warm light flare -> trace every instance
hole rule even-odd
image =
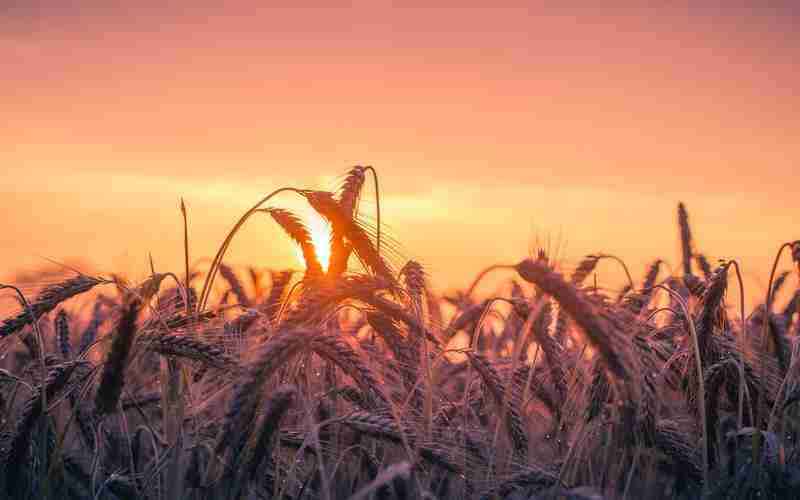
[[[315,212],[311,212],[303,219],[310,234],[312,243],[318,260],[323,270],[327,273],[330,259],[330,255],[331,227],[327,220]],[[295,254],[301,264],[305,265],[302,250],[299,245],[295,245]]]

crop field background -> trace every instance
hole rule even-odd
[[[377,174],[374,168],[355,166],[336,192],[283,188],[272,192],[240,217],[211,261],[189,262],[189,225],[185,225],[185,269],[155,270],[142,282],[130,282],[120,275],[92,275],[70,272],[36,276],[28,287],[2,286],[19,304],[0,324],[3,369],[0,373],[2,492],[9,498],[399,498],[791,498],[800,487],[798,341],[800,241],[779,242],[764,302],[745,311],[743,286],[735,296],[726,295],[729,283],[742,279],[736,259],[711,263],[695,245],[686,206],[677,204],[675,236],[682,250],[680,264],[671,271],[655,256],[644,276],[631,276],[621,257],[600,253],[589,255],[567,270],[543,248],[514,262],[497,264],[478,272],[470,288],[439,296],[430,289],[425,268],[415,260],[399,261],[392,239],[381,230],[380,211],[374,226],[358,215],[362,190]],[[297,245],[305,271],[226,265],[226,249],[252,218],[269,218]],[[278,196],[297,196],[324,221],[313,228],[290,210],[271,205]],[[620,265],[630,283],[613,295],[597,281],[597,269]],[[494,273],[507,276],[496,295],[479,298],[474,291],[484,277]]]

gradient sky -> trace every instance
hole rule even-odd
[[[781,242],[799,237],[796,163],[800,156],[798,78],[800,39],[794,2],[736,2],[689,2],[661,8],[555,7],[530,2],[489,7],[460,2],[433,8],[422,2],[366,1],[316,4],[256,2],[131,2],[123,8],[101,2],[0,1],[0,188],[6,219],[0,238],[0,258],[7,270],[32,268],[47,258],[69,261],[87,256],[102,272],[121,269],[144,275],[149,251],[160,268],[180,269],[182,251],[178,198],[184,196],[189,207],[193,258],[212,254],[237,216],[263,194],[284,185],[332,188],[352,164],[373,164],[381,176],[383,217],[405,256],[422,260],[440,287],[464,286],[483,265],[522,258],[537,240],[560,241],[565,267],[573,266],[583,254],[600,250],[623,256],[638,277],[649,259],[662,256],[676,266],[678,253],[675,206],[679,199],[688,203],[699,248],[713,257],[740,258],[755,291],[764,285],[772,256]],[[231,260],[277,266],[296,265],[290,244],[264,219],[250,225],[232,249]]]

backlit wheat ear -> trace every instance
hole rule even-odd
[[[516,451],[523,457],[527,456],[528,450],[528,438],[517,403],[513,398],[506,395],[505,387],[498,373],[485,356],[475,353],[467,353],[471,363],[480,376],[496,404],[498,413],[505,413],[505,426]]]
[[[648,266],[645,276],[641,286],[641,290],[639,294],[633,294],[628,305],[629,309],[635,314],[640,313],[643,308],[649,303],[660,269],[661,265],[664,262],[660,259],[658,259]]]
[[[772,289],[771,293],[773,297],[777,296],[779,294],[791,273],[788,271],[784,271],[775,278]]]
[[[305,193],[306,198],[314,209],[331,223],[334,235],[342,234],[352,245],[353,249],[366,268],[374,275],[388,281],[394,288],[396,285],[393,271],[386,261],[382,258],[365,230],[349,215],[344,212],[339,204],[330,193],[319,191],[310,191]],[[336,248],[332,248],[332,254]]]
[[[346,239],[351,228],[354,224],[354,212],[346,211],[330,192],[312,191],[306,193],[306,197],[312,208],[329,222],[331,227],[330,258],[328,272],[329,276],[337,278],[346,272],[351,249],[346,244]]]
[[[353,494],[349,500],[362,500],[372,498],[375,491],[378,498],[382,498],[389,494],[388,484],[401,484],[400,481],[408,481],[412,468],[409,462],[404,461],[399,463],[393,464],[385,468],[379,473],[373,475],[374,479]]]
[[[37,320],[43,315],[51,311],[63,302],[75,296],[86,292],[98,285],[109,281],[98,278],[83,275],[79,275],[59,283],[44,288],[30,305],[30,314],[26,309],[13,317],[5,319],[0,326],[0,338],[13,334],[32,322]]]
[[[708,367],[704,376],[704,380],[706,391],[706,415],[708,434],[707,439],[709,450],[709,464],[712,468],[716,464],[717,450],[717,432],[720,421],[720,400],[723,393],[722,389],[729,380],[735,380],[739,377],[737,371],[734,365],[735,361],[730,359]]]
[[[519,404],[521,409],[524,400],[522,398],[523,392],[527,386],[530,391],[529,399],[534,397],[543,403],[549,411],[559,419],[562,411],[561,403],[557,401],[553,391],[546,382],[545,370],[540,367],[536,369],[531,374],[531,368],[526,365],[520,365],[512,374],[512,398],[515,398],[515,404]]]
[[[405,284],[406,289],[415,310],[418,314],[422,314],[422,310],[425,299],[427,287],[427,276],[424,269],[421,264],[413,260],[409,260],[398,273]]]
[[[274,321],[277,314],[280,308],[281,301],[284,294],[293,275],[293,271],[283,271],[279,272],[271,272],[271,285],[269,293],[263,304],[258,307],[263,311],[271,321]]]
[[[42,391],[46,393],[46,400],[52,401],[58,393],[66,388],[75,369],[84,362],[75,361],[55,365],[49,369],[46,379],[27,400],[23,407],[22,414],[18,419],[16,427],[7,442],[3,443],[3,448],[0,457],[7,492],[13,499],[23,479],[21,475],[22,468],[28,464],[27,455],[30,444],[31,434],[39,418],[46,411],[42,406]]]
[[[678,205],[678,222],[680,234],[682,257],[683,275],[692,275],[691,265],[692,253],[692,236],[689,224],[689,218],[688,213],[684,204],[681,201]]]
[[[220,263],[219,268],[219,272],[223,279],[227,281],[233,294],[236,298],[239,304],[245,307],[250,307],[250,300],[245,291],[240,281],[231,267],[223,263]]]
[[[348,172],[338,196],[338,202],[343,214],[353,220],[357,218],[358,205],[365,178],[365,168],[360,166],[356,166]],[[329,271],[332,276],[338,276],[347,270],[348,259],[353,248],[345,243],[347,237],[346,229],[342,224],[336,225],[332,224],[331,247],[331,253]]]
[[[374,395],[384,404],[388,404],[380,389],[381,385],[377,378],[370,368],[348,344],[333,335],[318,335],[311,341],[311,349],[317,354],[338,366],[356,382],[364,393]]]
[[[789,301],[788,301],[781,314],[783,321],[787,326],[791,326],[792,319],[795,313],[797,313],[800,308],[800,287],[794,293]]]
[[[413,260],[409,260],[400,271],[399,274],[403,279],[406,285],[408,292],[419,300],[421,300],[424,290],[427,285],[427,275],[421,264]]]
[[[368,397],[367,395],[363,393],[358,389],[352,386],[342,386],[335,391],[337,396],[342,396],[347,401],[353,405],[361,409],[371,411],[375,409],[374,404]]]
[[[697,253],[694,255],[696,263],[701,270],[705,279],[708,279],[713,271],[713,269],[708,259],[705,254]]]
[[[370,326],[383,340],[391,352],[405,378],[406,383],[412,385],[416,384],[416,368],[414,354],[410,347],[407,339],[398,326],[392,319],[383,314],[372,312],[367,313],[367,321]]]
[[[283,330],[270,337],[268,341],[260,347],[256,356],[234,389],[234,393],[226,411],[216,445],[216,453],[223,454],[230,446],[236,442],[235,436],[240,436],[238,442],[246,441],[251,429],[256,410],[261,399],[263,386],[272,374],[308,345],[317,333],[310,330]]]
[[[378,291],[395,289],[394,281],[390,282],[377,278],[368,277],[367,279],[359,279],[351,285],[344,281],[348,292],[345,298],[352,298],[364,302],[396,321],[406,324],[412,335],[423,335],[437,347],[441,346],[441,341],[428,329],[423,324],[414,312],[410,312],[402,306],[377,294]]]
[[[706,283],[700,278],[694,275],[684,275],[682,279],[683,283],[687,289],[690,295],[697,298],[701,298],[704,294],[706,289]]]
[[[408,429],[401,429],[392,418],[364,411],[356,411],[337,419],[338,422],[352,428],[358,432],[376,438],[399,444],[403,442],[404,433],[410,442],[414,440]],[[445,452],[433,445],[424,444],[417,448],[420,457],[429,462],[455,473],[461,473],[463,469],[446,456]]]
[[[601,415],[610,396],[610,386],[606,372],[602,368],[602,364],[598,361],[594,363],[591,373],[592,377],[589,389],[589,400],[586,409],[586,421],[590,421],[595,418]]]
[[[340,204],[344,212],[354,216],[357,211],[361,193],[365,180],[365,168],[361,166],[354,166],[347,174],[338,196]]]
[[[486,300],[478,304],[471,306],[462,312],[452,320],[445,330],[444,335],[445,342],[448,342],[458,331],[467,329],[476,323],[484,313],[486,308],[490,306],[491,302],[492,301]]]
[[[188,336],[175,334],[152,334],[154,335],[141,336],[137,338],[136,343],[142,345],[148,350],[166,356],[173,356],[198,361],[206,365],[222,370],[227,370],[233,373],[239,368],[236,361],[219,348]]]
[[[553,337],[549,333],[549,324],[551,320],[551,307],[549,301],[544,303],[538,318],[534,322],[532,329],[533,336],[543,351],[545,360],[550,371],[550,377],[560,401],[563,402],[566,396],[567,389],[566,382],[566,375],[564,369],[565,364],[564,350],[561,344]]]
[[[576,288],[543,264],[527,258],[516,266],[517,271],[523,279],[535,284],[545,293],[552,296],[585,333],[592,344],[601,354],[612,373],[623,379],[630,379],[633,375],[625,347],[629,343],[616,329],[612,328],[597,315],[592,304],[582,296]]]
[[[669,420],[661,420],[656,424],[655,444],[658,449],[674,462],[676,467],[696,486],[703,483],[703,470],[701,466],[701,457],[693,438],[690,434],[682,430],[676,422]]]
[[[137,320],[142,303],[138,297],[130,295],[123,307],[122,314],[112,335],[113,335],[112,345],[105,362],[95,400],[95,410],[98,415],[104,415],[111,412],[115,409],[121,393],[125,378],[125,372],[137,327]]]
[[[483,493],[480,498],[482,500],[491,500],[497,498],[509,498],[515,490],[523,488],[537,492],[551,487],[559,483],[558,474],[530,464],[529,463],[524,470],[509,477],[496,486]]]
[[[585,280],[595,269],[601,257],[597,255],[587,255],[579,264],[570,277],[570,281],[573,285],[578,286],[582,284]]]
[[[321,320],[338,304],[349,299],[355,299],[365,302],[378,308],[385,308],[387,313],[391,315],[396,314],[400,320],[408,320],[413,324],[417,324],[416,318],[394,303],[376,296],[376,292],[386,289],[387,285],[380,280],[368,275],[351,275],[340,277],[324,286],[303,287],[302,295],[290,310],[282,324],[292,327],[307,324],[312,324]]]
[[[284,209],[270,208],[262,211],[269,214],[295,243],[300,247],[306,268],[306,272],[309,277],[318,277],[323,274],[323,270],[317,255],[310,232],[300,219],[290,211]],[[275,283],[273,280],[273,288]]]
[[[794,263],[795,263],[797,267],[798,273],[800,273],[800,240],[799,240],[792,243],[792,259]]]
[[[656,259],[648,268],[645,277],[642,284],[642,289],[648,291],[652,289],[656,282],[660,269],[660,268],[663,263],[662,259]]]
[[[704,288],[704,292],[701,299],[702,307],[697,318],[695,320],[702,363],[704,364],[708,362],[709,351],[711,347],[711,337],[713,333],[713,329],[716,324],[722,322],[718,319],[721,313],[720,307],[727,285],[727,275],[728,265],[721,265],[710,277],[709,282]]]
[[[266,403],[266,409],[263,414],[250,456],[243,465],[245,478],[250,481],[254,480],[261,465],[271,452],[273,437],[277,434],[281,421],[294,401],[297,391],[294,386],[283,386],[278,388],[271,394]]]
[[[54,329],[56,333],[56,337],[60,353],[63,359],[68,360],[70,359],[70,354],[71,350],[70,339],[69,318],[66,312],[62,309],[58,313],[54,322]]]
[[[136,287],[132,289],[128,287],[125,281],[117,277],[115,282],[120,290],[123,294],[130,294],[139,298],[142,305],[148,304],[151,299],[157,295],[164,280],[172,274],[168,273],[153,273]]]
[[[400,434],[409,430],[401,428],[392,418],[365,411],[355,411],[338,419],[339,422],[367,435],[400,443],[401,439]]]

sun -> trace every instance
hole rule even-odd
[[[310,234],[311,240],[318,260],[323,270],[327,272],[330,260],[330,254],[331,228],[329,222],[317,213],[312,211],[302,218]],[[304,260],[302,251],[299,245],[295,245],[295,254],[300,263],[304,264]]]

